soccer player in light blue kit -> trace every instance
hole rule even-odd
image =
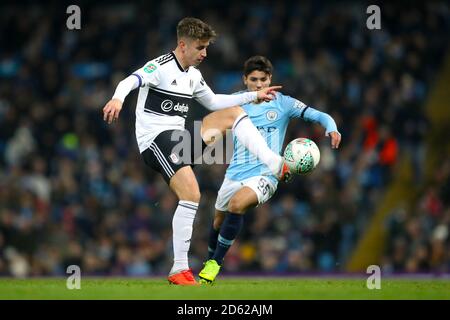
[[[237,236],[243,224],[243,214],[249,209],[255,207],[268,201],[273,195],[277,188],[278,180],[271,172],[268,167],[254,157],[234,137],[234,153],[216,200],[214,221],[210,231],[208,246],[208,258],[199,274],[200,283],[213,283],[219,272],[225,255]],[[280,155],[289,121],[293,118],[300,118],[307,121],[320,123],[325,129],[325,135],[331,137],[331,147],[337,149],[340,143],[341,136],[332,117],[326,113],[317,110],[292,97],[277,93],[275,99],[271,101],[258,103],[249,103],[242,106],[255,126],[259,129],[271,149]],[[273,70],[271,62],[263,56],[253,56],[245,62],[243,79],[248,91],[255,91],[270,86]]]

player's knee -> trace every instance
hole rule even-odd
[[[183,197],[185,199],[179,199],[182,200],[189,201],[193,202],[198,203],[200,202],[201,194],[199,190],[189,190],[189,191],[185,193]]]
[[[219,230],[222,224],[223,224],[224,218],[222,217],[215,217],[214,219],[213,226],[215,230]]]
[[[245,113],[244,109],[240,106],[230,107],[230,114],[233,119],[235,119],[239,117],[241,115]]]
[[[233,213],[240,214],[244,214],[245,212],[245,208],[239,199],[237,199],[233,197],[230,201],[228,205],[228,211]]]
[[[202,127],[202,138],[207,145],[208,145],[217,141],[221,139],[223,134],[219,129],[215,128],[210,128],[205,130],[204,131]]]
[[[197,186],[187,183],[186,184],[181,187],[183,188],[179,188],[176,193],[177,193],[179,200],[189,201],[193,202],[198,203],[200,202],[201,194]]]

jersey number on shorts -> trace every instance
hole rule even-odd
[[[268,193],[270,188],[269,185],[265,179],[261,178],[258,183],[258,188],[262,193],[264,196]]]

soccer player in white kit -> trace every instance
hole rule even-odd
[[[254,155],[267,166],[279,180],[286,180],[290,174],[289,170],[282,157],[270,149],[259,132],[254,126],[240,105],[254,101],[271,101],[278,87],[268,87],[255,92],[247,92],[236,95],[224,95],[214,94],[202,77],[201,73],[196,67],[205,59],[207,47],[216,38],[216,33],[209,25],[198,19],[189,17],[181,20],[177,27],[177,46],[175,50],[150,61],[118,84],[112,99],[103,108],[104,118],[109,124],[118,119],[124,99],[133,89],[140,88],[136,108],[136,137],[140,152],[143,156],[145,163],[153,169],[160,172],[179,200],[172,222],[173,236],[174,263],[168,277],[169,283],[181,285],[198,285],[188,264],[188,255],[194,220],[200,198],[199,186],[192,169],[194,155],[192,154],[189,161],[181,160],[181,155],[172,152],[179,141],[174,141],[174,137],[188,132],[192,138],[199,137],[202,141],[202,148],[216,140],[217,136],[214,130],[224,134],[226,130],[231,128],[235,137]],[[192,99],[196,99],[201,104],[210,110],[215,111],[204,118],[200,129],[197,133],[192,123],[185,123]]]

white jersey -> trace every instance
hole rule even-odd
[[[184,70],[178,61],[174,53],[170,52],[148,62],[144,66],[133,73],[139,80],[139,92],[136,109],[136,136],[139,149],[141,153],[147,149],[159,133],[168,130],[183,130],[185,126],[185,120],[192,105],[192,98],[199,100],[209,95],[215,95],[203,79],[200,71],[194,67],[190,67]]]

